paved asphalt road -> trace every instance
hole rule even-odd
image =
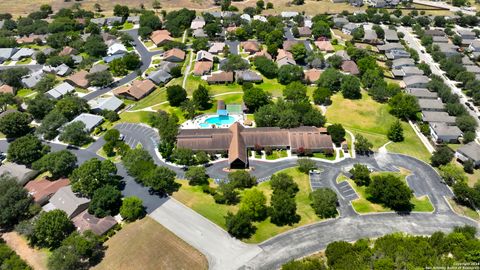
[[[465,14],[470,15],[475,15],[476,13],[475,11],[471,11],[463,9],[460,7],[456,7],[449,4],[445,2],[435,1],[414,0],[413,0],[413,3],[419,4],[432,6],[446,9],[451,11],[452,12],[456,13],[456,12],[460,11]]]
[[[117,164],[118,174],[124,178],[125,186],[122,192],[125,196],[138,196],[143,200],[149,215],[187,242],[198,249],[206,255],[211,269],[273,269],[292,259],[303,257],[325,248],[330,242],[340,240],[352,241],[367,237],[375,237],[394,232],[403,232],[422,235],[439,231],[450,231],[453,227],[468,224],[480,229],[478,223],[457,215],[451,211],[443,196],[452,196],[450,190],[442,183],[438,174],[427,164],[414,158],[397,154],[379,153],[369,157],[359,156],[355,159],[346,159],[337,163],[317,162],[322,171],[319,178],[312,181],[313,185],[317,182],[330,187],[339,194],[339,207],[340,217],[295,229],[277,236],[257,245],[247,245],[230,237],[226,232],[176,200],[150,193],[148,189],[137,183],[128,175],[121,163]],[[391,171],[403,167],[412,172],[407,181],[417,196],[428,195],[435,208],[434,213],[413,213],[406,215],[391,213],[364,215],[358,215],[349,204],[352,199],[345,187],[336,183],[335,179],[341,173],[352,167],[354,163],[366,164],[374,170]],[[151,154],[158,165],[166,165],[173,169],[180,178],[183,172],[180,168],[166,164],[157,156],[155,150],[158,140],[158,136],[154,129],[144,125],[132,124],[120,124],[115,127],[125,136],[125,141],[131,145],[141,144]],[[267,178],[274,172],[297,165],[295,159],[272,163],[252,160],[251,164],[254,169],[252,173],[260,179]],[[80,164],[91,158],[101,158],[95,154],[103,144],[104,140],[100,139],[86,149],[70,150],[75,153]],[[209,176],[223,178],[227,175],[222,169],[228,165],[223,161],[214,164],[208,168]],[[9,146],[7,140],[0,140],[0,150],[5,152]],[[65,149],[65,145],[49,143],[53,151]]]
[[[134,40],[134,46],[136,50],[140,55],[142,63],[140,70],[142,73],[147,70],[151,62],[152,57],[163,52],[159,51],[151,52],[147,50],[147,49],[139,39],[138,33],[138,29],[133,29],[124,32],[128,33]],[[95,98],[111,91],[116,88],[128,83],[134,80],[138,75],[137,71],[134,71],[129,74],[118,81],[114,82],[114,86],[110,86],[102,89],[97,90],[82,97],[83,99],[87,100],[91,100]]]
[[[480,114],[479,112],[472,110],[465,105],[469,98],[463,93],[461,89],[456,86],[456,84],[445,75],[445,72],[440,69],[439,64],[434,61],[432,57],[421,44],[419,40],[412,33],[413,29],[400,26],[397,31],[404,33],[404,39],[407,43],[407,45],[417,51],[419,55],[420,61],[423,61],[429,65],[431,70],[433,74],[437,75],[443,78],[445,83],[448,85],[453,93],[458,95],[460,99],[460,102],[479,124],[479,126],[477,129],[477,137],[480,137],[480,120],[478,117]]]

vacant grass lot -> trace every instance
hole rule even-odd
[[[252,243],[258,243],[266,240],[278,234],[294,228],[312,223],[321,220],[316,215],[310,205],[309,195],[311,191],[309,180],[307,175],[300,172],[295,167],[282,171],[292,176],[294,180],[298,185],[300,190],[296,195],[297,209],[297,214],[301,216],[300,222],[291,226],[285,226],[279,227],[271,223],[269,218],[262,222],[255,222],[254,224],[257,228],[256,232],[250,239],[246,239],[245,242]],[[202,192],[201,187],[188,185],[188,181],[184,180],[178,180],[182,185],[179,191],[173,194],[173,197],[207,218],[221,227],[226,229],[224,217],[229,211],[234,212],[238,211],[239,205],[224,205],[216,204],[212,196]],[[272,191],[269,182],[265,182],[258,185],[256,188],[262,191],[267,197],[267,204],[269,204],[270,198]],[[215,186],[212,182],[211,186]]]
[[[452,208],[457,214],[465,216],[473,219],[480,222],[480,217],[479,213],[474,210],[473,210],[470,208],[459,204],[454,200],[450,198],[447,199]]]
[[[328,107],[326,116],[329,123],[340,123],[347,129],[351,131],[355,134],[360,134],[367,138],[373,145],[375,151],[390,140],[386,136],[389,128],[396,119],[396,118],[389,113],[389,108],[388,104],[382,104],[375,101],[363,91],[361,99],[357,100],[344,99],[341,94],[337,94],[332,97],[332,105]],[[405,140],[402,142],[389,144],[387,147],[388,151],[410,155],[425,161],[429,160],[430,154],[407,122],[402,122]]]
[[[206,259],[202,254],[186,243],[164,227],[149,217],[148,217],[125,226],[104,244],[108,247],[101,263],[94,268],[99,270],[120,269],[150,270],[151,269],[207,269],[208,267]]]
[[[380,212],[387,212],[392,211],[390,208],[374,203],[368,200],[368,196],[366,192],[366,186],[358,186],[353,180],[348,178],[343,175],[340,175],[336,182],[348,181],[349,183],[356,192],[358,194],[359,198],[351,202],[352,206],[357,212],[362,214]],[[420,197],[413,197],[410,202],[414,205],[413,211],[420,212],[433,212],[434,208],[427,196],[422,196]],[[386,175],[390,174],[401,177],[404,182],[406,177],[410,173],[402,170],[400,173],[384,172],[376,172],[371,175]]]

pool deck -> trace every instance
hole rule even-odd
[[[197,129],[218,128],[229,128],[232,124],[236,122],[240,122],[243,126],[244,119],[244,115],[242,114],[230,114],[227,116],[233,117],[234,121],[233,122],[229,124],[217,125],[213,124],[211,125],[205,122],[209,118],[215,117],[219,117],[219,115],[217,114],[204,114],[199,116],[198,116],[193,119],[185,121],[185,122],[180,125],[180,129]],[[208,126],[202,126],[202,124],[208,124]]]

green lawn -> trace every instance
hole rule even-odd
[[[154,90],[154,91],[144,98],[137,102],[135,104],[132,108],[132,110],[136,110],[159,104],[159,103],[167,101],[166,91],[166,87],[158,87],[158,88]]]
[[[315,153],[314,152],[313,157],[323,159],[330,160],[334,160],[336,159],[336,155],[335,153],[332,155],[327,155],[323,153]]]
[[[449,198],[450,199],[447,199],[449,203],[457,214],[465,216],[473,219],[477,221],[480,221],[480,217],[479,213],[474,210],[470,208],[459,204],[454,200]]]
[[[17,61],[17,64],[23,65],[31,63],[32,59],[30,58],[25,58],[19,61]]]
[[[23,98],[29,95],[36,93],[34,90],[26,88],[24,88],[19,90],[18,90],[16,94],[19,97]]]
[[[359,186],[352,180],[344,176],[345,175],[341,175],[337,178],[337,182],[348,181],[351,186],[355,190],[359,197],[358,199],[351,201],[352,207],[359,213],[365,214],[366,213],[387,212],[392,210],[379,204],[373,203],[369,201],[365,186]],[[422,212],[431,212],[435,209],[427,196],[423,196],[419,197],[413,197],[410,202],[415,206],[411,211]],[[400,173],[386,172],[376,172],[371,175],[384,175],[391,174],[400,177],[404,182],[406,177],[410,172],[402,169]]]
[[[120,118],[119,122],[138,123],[147,123],[149,115],[153,114],[153,112],[141,111],[139,112],[124,112],[119,115],[121,117]]]
[[[271,155],[267,155],[266,158],[268,160],[273,160],[286,157],[288,156],[288,154],[286,150],[274,150]]]
[[[389,108],[388,104],[382,104],[375,101],[364,92],[362,92],[362,98],[358,100],[354,100],[344,99],[341,94],[337,94],[332,97],[332,105],[327,110],[326,116],[329,123],[341,123],[347,129],[351,131],[355,134],[360,134],[367,138],[373,145],[374,150],[376,150],[389,141],[386,135],[389,128],[396,119],[396,118],[389,113]],[[388,151],[410,155],[425,161],[429,160],[430,154],[408,123],[402,122],[404,133],[405,141],[397,143],[392,143],[387,146]]]
[[[148,40],[143,42],[144,44],[147,48],[151,47],[155,45],[152,41]]]
[[[258,243],[291,229],[319,221],[320,219],[314,212],[310,205],[309,195],[311,191],[308,176],[298,171],[296,167],[282,171],[292,176],[295,181],[299,186],[300,191],[296,194],[297,212],[301,217],[300,222],[291,226],[283,226],[279,227],[271,223],[269,218],[262,222],[255,222],[254,224],[257,228],[256,232],[250,239],[246,239],[245,242],[252,243]],[[225,229],[225,223],[224,216],[230,211],[235,213],[238,209],[238,205],[232,206],[216,204],[212,196],[202,192],[201,187],[195,186],[190,186],[186,180],[178,180],[182,185],[179,191],[174,193],[173,197],[180,201],[208,219]],[[259,184],[257,188],[264,192],[268,199],[266,204],[269,204],[270,197],[272,192],[269,181]],[[213,182],[211,185],[214,186]]]
[[[122,27],[122,30],[128,30],[133,29],[134,25],[134,24],[129,22],[125,22]]]

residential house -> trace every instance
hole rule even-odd
[[[311,37],[312,35],[312,30],[309,28],[305,26],[301,27],[298,28],[299,36],[302,37]]]
[[[428,89],[424,88],[408,88],[404,91],[408,94],[416,97],[419,99],[432,99],[437,100],[438,98],[438,94],[435,92],[429,91]]]
[[[444,123],[430,123],[430,133],[433,140],[437,143],[457,143],[462,134],[461,130],[456,126],[451,126],[447,125]]]
[[[72,55],[77,53],[77,50],[69,46],[65,46],[59,53],[59,56],[65,56]]]
[[[403,45],[399,43],[385,43],[387,44],[379,45],[377,47],[379,51],[379,52],[384,53],[388,53],[392,51],[393,50],[403,50],[405,49]]]
[[[304,15],[304,26],[310,28],[310,30],[313,26],[312,16],[306,15]]]
[[[392,69],[400,69],[405,66],[415,66],[415,63],[413,59],[409,58],[399,58],[401,59],[396,59],[392,61]]]
[[[123,86],[119,88],[118,88],[113,91],[114,95],[122,97],[127,99],[134,100],[139,100],[143,98],[152,92],[156,87],[154,83],[150,80],[135,80],[132,84],[131,86]]]
[[[440,123],[444,123],[447,125],[451,126],[455,126],[456,124],[456,117],[452,116],[450,116],[447,112],[431,111],[423,111],[421,112],[422,116],[422,120],[423,122],[432,123],[436,123],[434,122]]]
[[[265,16],[259,15],[254,15],[253,18],[253,20],[257,20],[263,22],[268,22],[267,18]]]
[[[240,16],[241,19],[246,21],[246,22],[250,23],[252,19],[250,15],[245,13],[241,15]]]
[[[75,65],[76,65],[80,64],[83,60],[83,57],[80,55],[72,55],[71,57]]]
[[[284,65],[296,65],[296,62],[293,57],[292,53],[289,52],[283,49],[278,49],[277,54],[276,64],[280,67]]]
[[[193,20],[192,21],[190,27],[193,30],[200,29],[204,27],[206,22],[205,21],[203,17],[199,16],[198,16]]]
[[[376,31],[369,29],[365,29],[364,31],[364,35],[363,40],[365,43],[374,44],[376,44],[378,41],[378,37]]]
[[[385,54],[387,58],[387,59],[392,60],[404,58],[409,58],[411,57],[410,53],[402,49],[398,49],[400,50],[391,50],[390,52],[386,53]]]
[[[167,83],[173,78],[170,73],[162,69],[157,69],[157,70],[153,72],[148,75],[147,79],[151,80],[152,82],[158,85],[164,85]]]
[[[14,88],[9,85],[5,84],[4,84],[0,86],[0,93],[7,94],[11,94],[15,95],[15,91]]]
[[[338,16],[333,18],[334,27],[338,29],[342,29],[344,25],[348,24],[350,22],[344,17],[338,17]]]
[[[347,60],[351,60],[351,59],[346,50],[338,50],[340,51],[336,51],[335,54],[336,55],[341,57],[342,59],[342,60],[346,61]]]
[[[395,77],[405,77],[418,75],[422,75],[424,74],[423,70],[422,70],[415,66],[404,66],[399,69],[393,69],[392,72],[393,73]]]
[[[91,132],[94,128],[98,126],[104,122],[104,120],[102,116],[86,113],[81,113],[81,114],[74,118],[70,123],[77,122],[81,122],[85,124],[85,130],[89,132]]]
[[[124,54],[128,52],[127,48],[121,43],[114,43],[110,45],[107,50],[107,55],[115,55]]]
[[[115,96],[110,96],[112,97],[99,98],[91,100],[87,103],[89,104],[92,111],[96,113],[100,113],[105,110],[114,111],[118,111],[124,105],[122,100],[121,100]]]
[[[0,175],[8,175],[12,177],[16,178],[17,183],[18,183],[23,186],[24,185],[29,181],[38,175],[38,171],[28,168],[24,165],[19,164],[11,162],[6,162],[0,166]]]
[[[299,41],[295,40],[285,40],[283,43],[283,49],[287,51],[291,51],[292,47],[297,44],[304,44]]]
[[[314,42],[315,44],[319,49],[321,51],[329,53],[334,51],[335,50],[333,46],[330,42],[331,41],[326,40],[322,40],[320,41],[316,41]]]
[[[107,71],[109,67],[107,65],[101,64],[97,64],[93,66],[92,67],[89,71],[89,74],[91,74],[99,72]]]
[[[111,26],[115,24],[116,23],[121,23],[123,20],[123,18],[118,16],[114,16],[110,17],[106,17],[105,20],[105,24],[109,26]]]
[[[64,80],[67,82],[68,82],[73,85],[80,88],[86,88],[89,86],[89,82],[86,76],[88,75],[88,72],[85,70],[81,70],[69,76]]]
[[[423,75],[415,75],[413,76],[404,77],[403,80],[403,81],[405,88],[426,88],[429,81],[429,78]]]
[[[21,81],[22,85],[26,88],[34,88],[37,84],[43,77],[45,75],[42,69],[39,70],[34,72],[33,72],[23,77],[22,77]]]
[[[246,42],[242,42],[241,45],[244,51],[250,54],[254,54],[260,51],[261,47],[256,41],[244,41]]]
[[[63,77],[69,75],[72,71],[72,69],[67,65],[63,63],[62,64],[58,66],[53,68],[52,73],[54,73],[59,76]]]
[[[102,58],[103,61],[108,64],[114,60],[119,59],[124,57],[124,54],[115,54],[113,55],[109,55]]]
[[[245,128],[236,121],[230,128],[200,129],[181,129],[177,137],[177,147],[191,149],[194,151],[223,152],[228,152],[228,163],[231,168],[245,168],[249,165],[247,150],[259,146],[263,148],[268,147],[272,149],[290,149],[294,153],[300,153],[304,151],[332,153],[334,151],[333,144],[330,136],[322,133],[315,127],[300,127],[292,129],[281,129],[277,127]]]
[[[443,36],[433,36],[432,39],[433,43],[448,43],[449,41],[449,39],[447,37]]]
[[[466,45],[467,46],[473,42],[476,38],[476,34],[470,29],[459,29],[461,30],[457,30],[457,34],[462,38],[462,45]]]
[[[315,84],[318,79],[319,79],[322,72],[321,70],[317,69],[310,69],[304,71],[304,81],[308,84]]]
[[[418,101],[419,106],[422,111],[444,111],[445,109],[445,104],[439,99],[431,99],[420,98]]]
[[[173,39],[170,35],[170,32],[167,30],[156,30],[155,32],[154,30],[150,36],[151,41],[158,47],[163,45],[171,41],[173,41]]]
[[[349,4],[355,7],[360,7],[364,5],[364,1],[362,0],[348,0]]]
[[[171,62],[180,62],[184,61],[185,57],[185,53],[183,50],[176,48],[172,48],[164,53],[163,58],[163,60]]]
[[[57,209],[63,210],[70,219],[78,215],[87,209],[90,202],[88,198],[78,196],[71,190],[71,185],[67,185],[69,186],[62,187],[50,198],[49,203],[43,206],[43,210],[48,212],[49,211]]]
[[[198,38],[207,38],[208,36],[204,31],[203,29],[195,29],[192,34],[193,37]]]
[[[434,37],[435,36],[446,36],[446,34],[443,30],[439,29],[427,29],[429,30],[425,30],[424,33],[425,35]]]
[[[202,50],[201,50],[197,52],[196,59],[197,62],[201,61],[205,61],[212,62],[214,61],[214,56],[210,53],[206,51]]]
[[[86,210],[81,213],[73,218],[72,221],[76,228],[78,232],[82,233],[88,230],[92,231],[95,234],[100,236],[105,234],[117,224],[117,222],[113,216],[107,216],[102,218],[98,218],[95,216],[88,213],[88,210]]]
[[[67,82],[63,82],[45,93],[49,98],[55,99],[59,99],[68,93],[75,91],[75,88]]]
[[[11,57],[12,60],[15,61],[19,61],[25,58],[28,58],[33,56],[35,52],[35,50],[28,48],[20,48],[19,50],[14,53]]]
[[[254,57],[265,57],[270,60],[272,60],[272,56],[268,53],[266,49],[263,49],[263,50],[256,53],[255,53]]]
[[[351,60],[347,60],[342,62],[341,68],[343,72],[348,73],[352,75],[358,75],[359,73],[358,67],[357,66],[355,62]]]
[[[474,74],[480,74],[480,67],[475,65],[465,65],[467,66],[463,66],[465,67],[467,72],[470,72]]]
[[[384,32],[384,40],[388,42],[398,42],[399,40],[399,38],[396,31],[391,29],[385,29]]]
[[[19,44],[30,44],[34,43],[39,40],[41,43],[45,43],[46,42],[45,35],[41,35],[31,34],[29,35],[16,38],[16,42]]]
[[[196,62],[194,66],[193,74],[197,76],[202,76],[210,72],[213,68],[213,62],[207,61],[198,61],[200,62]]]
[[[1,64],[6,61],[10,59],[12,55],[14,55],[17,49],[13,48],[0,48],[0,64]]]
[[[299,16],[299,13],[294,11],[285,11],[281,12],[281,17],[284,18],[290,19],[297,16],[298,14]]]
[[[235,80],[239,83],[248,82],[255,83],[259,83],[263,81],[263,79],[261,75],[253,71],[249,70],[242,70],[240,71],[236,71],[235,74]]]
[[[384,0],[370,0],[367,2],[369,6],[376,8],[383,8],[387,6],[388,5],[386,1]]]
[[[234,76],[233,72],[217,71],[219,72],[212,72],[211,75],[207,75],[204,79],[206,80],[208,84],[215,84],[228,83],[232,83],[234,80]]]
[[[215,42],[211,44],[209,49],[208,52],[212,54],[217,54],[222,53],[225,46],[225,43],[223,42]]]
[[[473,66],[476,64],[466,56],[465,56],[463,57],[462,58],[462,65],[467,66]]]
[[[459,47],[455,45],[448,43],[433,43],[433,46],[438,46],[440,52],[444,53],[446,57],[449,57],[457,55],[461,54],[458,51]]]
[[[475,39],[469,46],[467,50],[467,51],[472,52],[480,52],[480,39]]]
[[[40,205],[45,205],[54,194],[61,188],[69,185],[70,183],[69,179],[65,178],[59,179],[54,181],[50,181],[44,178],[37,180],[28,182],[25,186],[25,189],[28,191],[29,195],[33,197],[34,202]]]
[[[478,143],[474,142],[470,142],[470,143],[464,145],[457,149],[455,153],[455,157],[462,162],[470,161],[473,162],[473,163],[475,167],[479,167],[480,165],[480,146]]]

